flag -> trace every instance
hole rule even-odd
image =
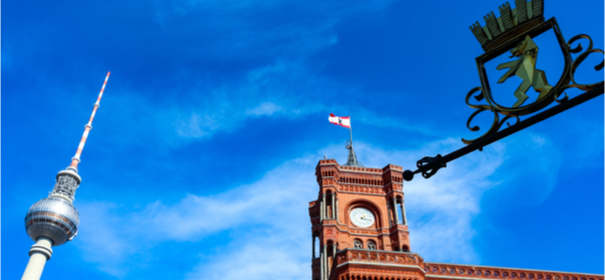
[[[341,127],[351,128],[350,117],[340,117],[333,115],[335,114],[330,114],[329,118],[329,122],[333,124],[343,126]]]

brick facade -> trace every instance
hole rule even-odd
[[[361,167],[341,166],[334,160],[326,159],[319,162],[316,169],[317,181],[320,187],[317,200],[309,202],[309,211],[312,227],[313,245],[312,280],[471,280],[478,279],[521,280],[605,280],[602,275],[506,268],[424,262],[419,254],[411,252],[403,192],[402,167],[390,164],[381,169]],[[367,210],[374,217],[372,225],[365,227],[356,226],[352,220],[350,212],[357,208]]]

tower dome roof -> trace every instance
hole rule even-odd
[[[47,237],[53,241],[53,246],[61,245],[75,237],[79,223],[79,214],[71,202],[63,197],[51,196],[40,200],[31,206],[26,215],[25,219],[25,223],[27,234],[35,241],[40,237]]]

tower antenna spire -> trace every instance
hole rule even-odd
[[[74,157],[72,157],[72,161],[68,168],[74,170],[76,173],[78,164],[81,160],[80,159],[81,154],[83,149],[89,133],[92,128],[92,123],[95,116],[97,110],[100,106],[100,102],[110,74],[110,72],[108,71],[102,87],[93,108],[92,113],[88,122],[85,126],[85,129]]]

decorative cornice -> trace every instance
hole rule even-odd
[[[495,279],[524,280],[604,280],[603,275],[551,271],[511,268],[493,267],[483,266],[465,265],[438,263],[425,263],[424,268],[427,278],[452,279],[464,280]]]
[[[423,270],[421,268],[416,265],[399,264],[395,263],[383,263],[377,262],[375,263],[371,263],[371,265],[382,266],[386,266],[404,268],[418,269],[420,271],[419,272]],[[365,265],[369,264],[369,262],[357,261],[347,261],[347,262],[340,264],[337,265],[337,268],[348,265],[355,264],[360,264]]]
[[[422,257],[415,253],[375,250],[355,249],[347,248],[336,253],[337,268],[349,264],[355,264],[387,266],[418,269],[421,274],[425,273],[422,268],[424,264]]]
[[[388,171],[403,172],[403,167],[391,164],[390,164],[381,169],[377,168],[359,167],[339,165],[335,160],[331,159],[319,160],[318,167],[323,166],[335,166],[339,171],[348,172],[362,173],[375,174],[380,174],[388,172]]]

